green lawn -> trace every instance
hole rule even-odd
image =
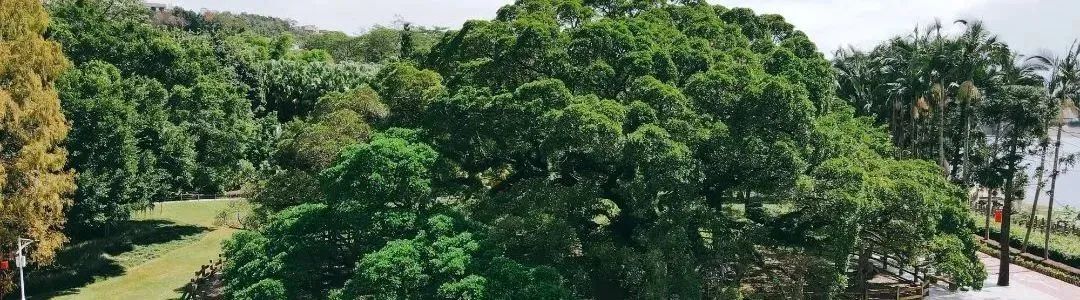
[[[135,219],[140,220],[167,220],[185,224],[193,224],[205,226],[214,226],[216,215],[223,210],[238,205],[242,207],[247,207],[246,200],[231,199],[233,200],[203,200],[183,202],[171,202],[159,203],[154,209],[136,214]]]
[[[211,201],[161,203],[154,210],[138,213],[129,225],[115,233],[104,234],[105,238],[73,243],[59,255],[57,264],[31,274],[30,292],[46,298],[67,299],[168,299],[178,297],[180,288],[186,284],[201,265],[218,258],[222,241],[231,236],[235,229],[225,226],[214,225],[218,215],[222,210],[233,209],[247,210],[247,204],[242,200],[219,200]],[[38,290],[34,293],[34,287],[54,287],[54,290]]]

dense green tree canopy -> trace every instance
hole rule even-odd
[[[305,32],[299,28],[293,20],[246,13],[221,12],[206,10],[198,12],[181,8],[173,8],[166,11],[152,13],[155,23],[176,27],[195,32],[217,32],[230,35],[248,32],[260,36],[270,37],[285,34],[301,34]]]
[[[328,93],[347,91],[358,88],[365,83],[377,70],[376,66],[356,63],[334,63],[321,61],[265,60],[254,65],[250,82],[253,104],[260,114],[275,113],[280,121],[288,121],[300,116],[305,116],[313,110],[318,99]]]
[[[72,117],[73,133],[66,142],[74,148],[68,165],[78,174],[75,204],[68,217],[74,231],[84,233],[121,224],[133,210],[147,208],[151,203],[176,197],[178,193],[218,193],[234,190],[252,179],[257,168],[268,168],[280,130],[277,116],[293,117],[295,109],[310,110],[318,98],[331,91],[345,91],[359,86],[365,76],[353,76],[371,67],[332,65],[325,53],[294,50],[291,24],[257,16],[204,13],[198,14],[180,10],[152,13],[138,0],[100,1],[63,0],[46,3],[52,17],[47,36],[60,43],[65,54],[79,67],[63,77],[58,88],[65,113]],[[162,19],[167,13],[185,21],[173,24]]]
[[[892,159],[895,150],[887,133],[856,113],[834,95],[832,68],[806,36],[778,16],[708,5],[701,1],[620,1],[522,0],[500,9],[495,20],[469,22],[442,37],[421,60],[386,65],[370,83],[389,112],[384,120],[368,119],[376,131],[371,140],[341,149],[337,160],[316,175],[322,186],[308,199],[289,198],[294,207],[274,206],[265,227],[241,234],[228,244],[227,293],[243,298],[259,285],[283,286],[288,298],[473,298],[520,299],[728,298],[743,294],[765,297],[801,297],[803,292],[833,294],[843,290],[853,255],[871,246],[914,262],[928,262],[963,286],[979,286],[985,274],[975,257],[963,191],[941,176],[941,168],[922,161]],[[286,172],[311,172],[315,164],[283,166]],[[296,114],[317,123],[322,108]]]
[[[364,86],[351,92],[339,92],[328,94],[318,100],[313,111],[305,118],[293,120],[283,125],[272,150],[273,154],[270,160],[273,166],[263,177],[252,201],[258,204],[260,217],[299,204],[322,198],[322,194],[316,177],[320,171],[332,166],[341,151],[355,143],[367,141],[373,133],[371,124],[382,120],[388,115],[388,109],[380,100],[379,96],[371,87]]]
[[[185,145],[170,145],[165,131],[178,130],[167,121],[165,110],[167,91],[156,81],[142,77],[124,79],[116,67],[100,61],[92,61],[65,75],[58,84],[65,113],[71,121],[73,129],[68,138],[69,165],[78,172],[75,204],[69,214],[72,228],[78,230],[96,229],[101,226],[112,225],[128,218],[131,211],[148,207],[153,199],[165,196],[177,182],[170,180],[163,160],[166,149]],[[181,151],[178,156],[170,156],[167,161],[181,161],[195,157],[184,157]]]
[[[132,210],[148,207],[150,203],[175,197],[179,193],[200,193],[213,194],[235,190],[254,179],[258,169],[273,174],[280,158],[296,164],[314,163],[288,157],[293,153],[322,148],[324,152],[310,156],[318,161],[306,171],[311,180],[299,181],[314,190],[314,174],[327,167],[340,149],[370,136],[369,122],[385,117],[386,112],[374,91],[364,85],[379,69],[374,65],[355,63],[335,63],[326,51],[295,48],[296,36],[309,34],[289,21],[256,15],[189,11],[181,9],[151,12],[138,0],[87,1],[61,0],[45,4],[52,17],[46,36],[60,44],[64,52],[78,67],[58,85],[65,113],[72,116],[73,134],[66,142],[76,148],[68,165],[79,175],[75,203],[69,218],[75,231],[108,228],[127,219]],[[307,119],[318,107],[319,99],[332,93],[355,95],[364,100],[350,113],[334,108]],[[338,134],[333,147],[303,145],[320,139],[322,134]],[[293,146],[278,154],[278,139],[286,132]],[[305,119],[297,124],[287,124],[294,119]]]
[[[189,35],[158,29],[150,23],[149,14],[140,1],[121,0],[113,1],[60,0],[47,2],[52,20],[49,29],[50,38],[62,44],[65,53],[76,65],[95,60],[104,61],[117,67],[124,75],[143,75],[159,81],[169,88],[177,84],[191,85],[199,75],[217,71],[222,66],[214,57],[213,46],[206,37]]]

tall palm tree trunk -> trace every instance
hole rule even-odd
[[[992,211],[993,203],[993,188],[987,190],[987,199],[985,213],[985,235],[984,239],[989,240],[990,238],[990,219]],[[999,151],[1000,139],[1000,132],[1001,124],[999,123],[995,125],[994,136],[994,143],[992,149],[994,153],[992,157],[998,157],[997,152]]]
[[[969,161],[971,148],[970,141],[971,122],[969,112],[967,112],[968,108],[965,106],[964,112],[963,112],[965,116],[963,118],[965,122],[964,127],[964,137],[963,164],[963,182],[965,187],[971,184],[971,176],[972,170]]]
[[[911,123],[912,121],[912,131],[911,129],[912,134],[910,144],[912,154],[914,158],[919,158],[919,125],[916,119],[912,118]]]
[[[1000,263],[997,284],[1000,286],[1009,286],[1009,279],[1010,251],[1010,237],[1011,221],[1012,203],[1014,196],[1014,179],[1016,171],[1016,163],[1014,159],[1010,159],[1006,181],[1004,202],[1002,213],[1002,224],[1000,229],[999,246],[999,255]],[[1009,153],[1010,157],[1016,157],[1017,151],[1015,143],[1011,143]]]
[[[984,213],[985,211],[984,240],[990,240],[990,217],[992,212],[993,202],[993,190],[988,188],[987,193],[984,204],[985,206]]]
[[[1050,235],[1053,225],[1052,220],[1057,178],[1059,174],[1059,159],[1061,144],[1061,140],[1064,122],[1064,119],[1058,121],[1058,126],[1055,143],[1055,149],[1052,162],[1051,183],[1049,191],[1049,201],[1046,221],[1046,225],[1044,239],[1044,251],[1043,255],[1044,259],[1049,259],[1049,245]]]
[[[1037,170],[1038,175],[1037,178],[1035,194],[1028,219],[1024,239],[1022,244],[1021,253],[1027,253],[1028,244],[1034,223],[1037,207],[1044,183],[1045,168],[1048,151],[1048,143],[1043,143],[1041,148],[1040,165]]]
[[[893,99],[890,112],[891,115],[889,119],[890,125],[890,129],[892,133],[893,144],[896,145],[898,149],[897,158],[903,159],[903,141],[901,125],[903,121],[898,118],[903,115],[900,111],[901,111],[899,100]]]
[[[946,122],[946,98],[943,90],[937,92],[939,95],[935,95],[938,105],[939,124],[938,125],[938,148],[939,164],[942,169],[943,174],[947,177],[949,177],[949,169],[947,164],[944,143],[944,130]],[[939,87],[939,89],[943,89],[943,87]]]

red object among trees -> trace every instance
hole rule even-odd
[[[995,210],[994,213],[994,218],[995,222],[1000,223],[1002,222],[1002,211],[1000,210]]]
[[[9,262],[6,260],[0,260],[0,270],[8,270],[9,268]]]

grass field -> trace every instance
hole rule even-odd
[[[222,242],[236,230],[227,226],[214,225],[217,216],[222,210],[239,208],[246,211],[248,205],[242,200],[216,200],[210,201],[176,202],[162,203],[152,210],[139,213],[125,228],[114,233],[105,234],[103,238],[73,243],[60,254],[56,265],[30,273],[28,285],[32,294],[39,295],[33,298],[76,299],[170,299],[179,297],[179,291],[201,266],[218,257]],[[44,290],[39,287],[52,287],[52,290]]]

